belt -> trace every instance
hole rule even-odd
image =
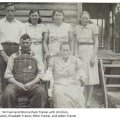
[[[79,45],[94,45],[94,43],[92,42],[79,42]]]
[[[35,45],[42,44],[42,42],[38,41],[33,41],[35,42],[30,42]]]
[[[4,43],[0,43],[4,46],[4,45],[7,46],[15,46],[20,44],[13,42],[2,42]]]

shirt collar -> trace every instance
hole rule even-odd
[[[72,55],[71,53],[68,57],[67,62],[71,59]],[[60,55],[60,56],[63,61],[63,58],[61,54]]]
[[[84,29],[84,28],[88,29],[90,25],[89,24],[85,26],[82,25],[81,27]]]
[[[33,24],[28,22],[29,26],[33,26],[35,25],[31,25]],[[40,26],[42,24],[38,24],[34,27]]]
[[[14,16],[14,20],[10,23],[16,22],[16,18]],[[4,22],[8,22],[5,16],[4,21]]]

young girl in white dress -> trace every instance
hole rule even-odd
[[[83,65],[84,71],[85,71],[88,78],[85,82],[85,90],[86,102],[86,106],[89,107],[90,107],[90,102],[93,91],[93,87],[95,84],[99,84],[98,67],[97,59],[98,43],[98,29],[97,25],[91,24],[90,21],[90,16],[88,12],[84,11],[83,11],[80,17],[80,20],[81,24],[77,26],[76,25],[75,31],[76,39],[75,43],[76,41],[76,53],[83,61]]]

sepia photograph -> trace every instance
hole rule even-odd
[[[5,108],[87,108],[120,108],[120,3],[95,3],[73,2],[4,2],[0,2],[0,109]]]

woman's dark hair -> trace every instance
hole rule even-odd
[[[52,16],[52,20],[54,20],[54,16],[56,12],[61,13],[63,16],[63,22],[64,20],[64,11],[63,13],[62,9],[57,9],[53,10]]]
[[[39,16],[38,23],[39,25],[42,21],[42,20],[40,16],[40,13],[38,9],[31,9],[29,12],[29,17],[32,13],[33,13],[37,12]],[[29,23],[31,23],[31,21],[30,16],[28,20]]]
[[[89,12],[85,11],[84,11],[80,14],[80,18],[83,17],[81,16],[85,14],[88,15],[90,18],[90,16]],[[93,23],[90,19],[89,22],[90,24],[94,24]],[[81,24],[82,26],[81,20],[79,20],[79,24]]]

